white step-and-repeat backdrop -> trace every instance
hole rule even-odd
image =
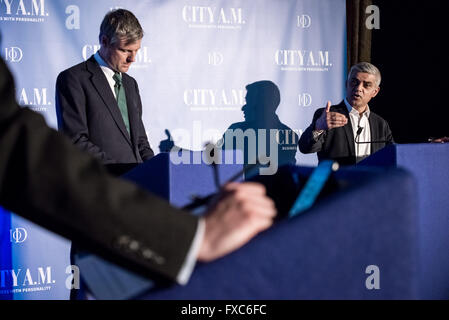
[[[55,105],[55,80],[60,71],[89,58],[99,48],[98,37],[100,23],[107,11],[116,8],[126,8],[136,15],[145,31],[140,52],[128,73],[138,81],[143,105],[143,119],[152,148],[158,154],[160,142],[167,139],[167,129],[178,146],[193,150],[201,150],[206,142],[217,141],[228,127],[245,119],[241,107],[245,105],[246,85],[262,80],[272,81],[280,89],[281,101],[276,113],[280,121],[299,136],[308,125],[316,108],[325,106],[327,100],[337,103],[343,98],[346,64],[346,25],[345,0],[122,0],[0,0],[1,55],[7,62],[15,77],[18,101],[43,115],[50,126],[57,128]],[[13,214],[2,210],[0,214],[0,299],[65,299],[69,298],[70,271],[69,252],[70,242],[44,230]],[[296,162],[301,165],[313,165],[317,163],[315,155],[304,155],[296,151]]]

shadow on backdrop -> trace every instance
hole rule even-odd
[[[231,124],[217,143],[216,147],[228,150],[241,150],[244,156],[244,166],[258,163],[250,172],[255,173],[255,169],[259,167],[267,167],[274,164],[269,162],[276,161],[274,165],[276,169],[281,166],[287,164],[296,164],[296,159],[297,145],[299,137],[293,130],[286,125],[282,123],[276,113],[281,98],[279,89],[276,84],[271,81],[265,80],[252,83],[246,86],[246,103],[242,108],[244,115],[245,121]],[[160,142],[159,146],[160,152],[170,152],[175,146],[169,130],[164,130],[168,138]],[[208,150],[213,150],[213,148],[208,148]]]
[[[247,165],[255,162],[254,156],[257,155],[257,163],[263,162],[262,157],[266,156],[272,161],[277,160],[277,167],[287,164],[296,164],[295,156],[297,151],[298,135],[290,128],[281,122],[276,112],[281,100],[279,88],[272,81],[264,80],[247,85],[246,103],[242,108],[244,115],[245,121],[232,124],[224,134],[221,143],[223,143],[223,149],[241,149],[244,155],[244,163]],[[246,133],[243,140],[243,144],[236,141],[235,134],[239,129]],[[233,138],[233,143],[229,146],[226,142],[226,139]],[[230,133],[234,137],[227,137]],[[254,131],[254,136],[249,134]],[[262,167],[267,165],[259,164]]]

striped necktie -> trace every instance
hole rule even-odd
[[[113,78],[115,82],[114,88],[117,101],[121,114],[127,130],[129,135],[130,133],[130,129],[127,106],[126,97],[125,91],[122,84],[122,78],[120,73],[116,72],[115,71]]]

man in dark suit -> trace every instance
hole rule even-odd
[[[63,135],[47,126],[42,116],[25,107],[20,109],[15,99],[15,89],[12,76],[1,58],[0,60],[0,205],[9,210],[82,245],[86,249],[126,268],[154,279],[166,279],[183,283],[188,280],[196,260],[207,262],[218,258],[239,248],[257,234],[271,225],[276,212],[273,201],[266,196],[264,186],[256,183],[235,183],[226,185],[206,215],[201,218],[170,206],[166,201],[139,188],[135,184],[110,176],[98,161],[88,154],[80,151]]]
[[[131,77],[126,74],[130,66],[135,60],[137,52],[140,48],[143,31],[136,17],[129,11],[122,9],[109,11],[104,18],[100,28],[99,38],[101,47],[97,52],[86,61],[72,67],[60,73],[57,79],[56,88],[56,102],[59,128],[81,149],[90,153],[104,164],[125,163],[140,163],[151,158],[154,154],[149,144],[142,120],[142,105],[137,82]]]
[[[369,109],[368,102],[377,95],[380,89],[381,76],[379,70],[370,63],[363,62],[353,66],[350,71],[346,83],[346,97],[340,104],[333,106],[328,102],[326,108],[321,108],[316,111],[313,117],[312,123],[299,138],[299,148],[302,153],[312,153],[317,152],[318,160],[329,159],[334,160],[343,165],[350,165],[355,164],[370,155],[389,144],[394,143],[391,131],[387,122]]]

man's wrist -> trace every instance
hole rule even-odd
[[[312,131],[312,136],[315,141],[323,134],[325,130],[318,130],[316,129]]]

